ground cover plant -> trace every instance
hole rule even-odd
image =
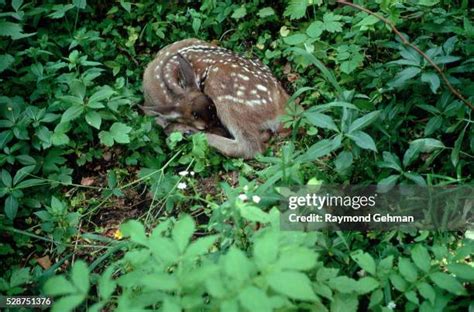
[[[459,185],[472,184],[474,161],[474,129],[472,116],[474,97],[474,9],[469,0],[389,0],[344,2],[315,0],[261,1],[206,0],[201,2],[111,1],[75,0],[71,2],[0,0],[0,238],[0,295],[46,295],[54,297],[53,311],[206,310],[239,311],[303,310],[324,311],[465,311],[474,309],[473,232],[398,231],[376,232],[280,232],[277,195],[281,186],[315,184],[378,184]],[[137,108],[142,102],[141,81],[144,68],[158,50],[171,42],[192,37],[212,41],[248,57],[257,57],[270,67],[292,97],[284,121],[291,134],[283,140],[274,139],[265,154],[252,161],[226,158],[209,148],[203,134],[188,137],[177,133],[168,136]]]

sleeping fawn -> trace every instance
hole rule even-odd
[[[205,132],[210,146],[214,147],[223,154],[232,157],[250,158],[263,151],[265,142],[268,138],[268,130],[275,132],[281,126],[278,117],[284,113],[288,95],[266,66],[260,62],[243,58],[224,48],[218,47],[197,39],[186,39],[172,44],[159,51],[156,57],[146,68],[143,79],[145,103],[142,109],[148,114],[156,116],[156,122],[168,132],[172,131],[193,132],[200,130]],[[215,129],[223,126],[224,132]],[[229,138],[223,133],[228,132]]]

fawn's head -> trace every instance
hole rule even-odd
[[[216,109],[214,104],[210,98],[200,90],[195,74],[191,65],[183,56],[178,53],[177,55],[178,65],[178,82],[183,91],[178,94],[174,94],[175,98],[173,105],[160,112],[167,120],[189,125],[199,130],[204,130],[212,126],[217,119]]]

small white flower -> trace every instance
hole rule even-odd
[[[390,301],[387,306],[388,309],[393,310],[397,307],[396,306],[395,302],[391,301]]]
[[[240,194],[238,197],[240,200],[245,201],[248,199],[247,195],[244,194]]]
[[[196,172],[192,171],[190,172],[191,176],[194,176],[196,174],[194,173]]]
[[[188,175],[189,174],[188,171],[182,171],[178,173],[180,176],[184,176],[183,177]]]
[[[248,185],[245,185],[243,188],[244,192],[247,192],[249,189]]]
[[[252,197],[253,202],[258,204],[261,200],[261,198],[259,196],[255,195],[253,196]]]
[[[178,183],[177,188],[181,190],[183,190],[187,188],[187,184],[183,182],[179,182],[181,183]]]

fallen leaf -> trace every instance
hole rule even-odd
[[[294,73],[291,73],[287,75],[287,78],[289,82],[293,82],[299,79],[299,75]]]
[[[111,152],[108,152],[108,151],[103,154],[103,159],[107,161],[111,161],[109,160],[113,157],[112,156]]]
[[[84,186],[88,186],[92,185],[95,181],[96,180],[92,177],[83,177],[80,184]]]
[[[42,268],[45,269],[45,270],[50,268],[52,263],[48,255],[42,257],[41,258],[37,258],[35,259]]]

